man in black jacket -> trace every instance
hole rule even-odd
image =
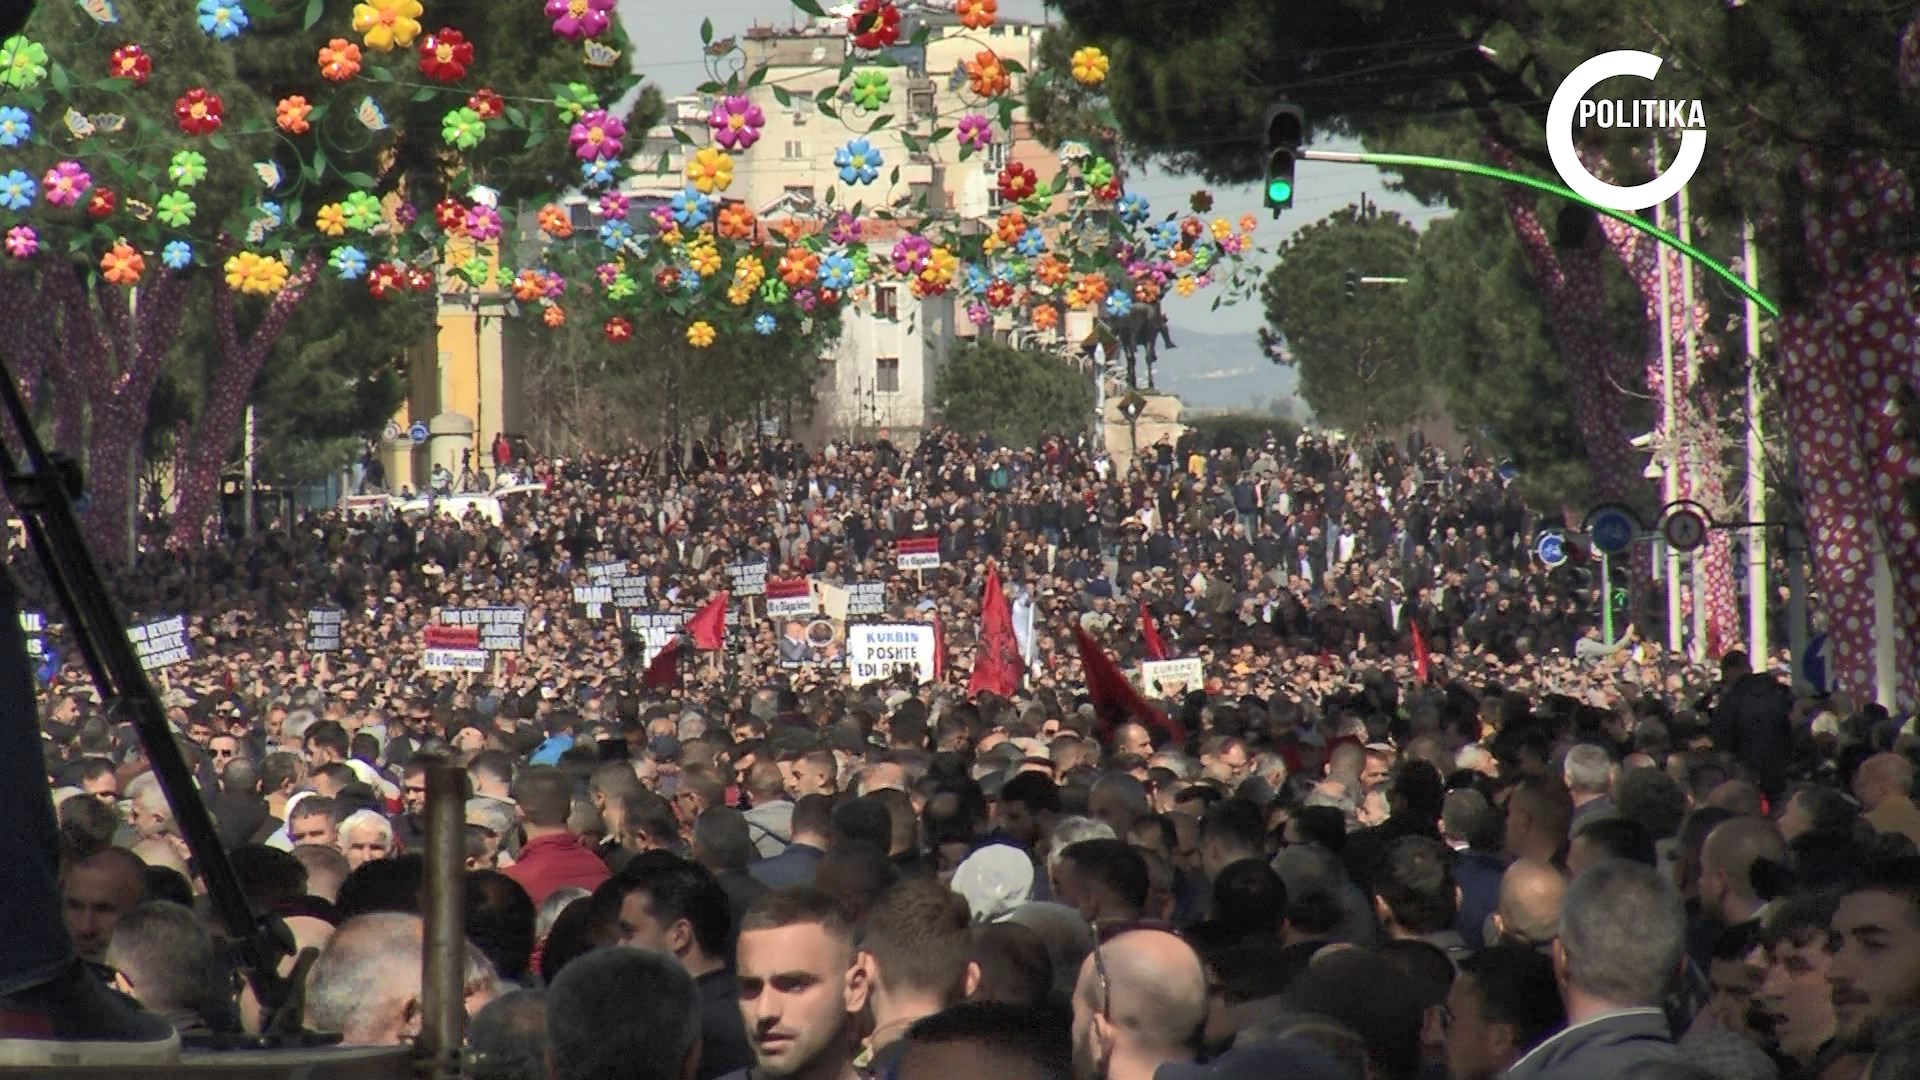
[[[1792,750],[1791,714],[1792,692],[1777,679],[1753,672],[1745,651],[1732,650],[1721,659],[1722,678],[1716,699],[1710,706],[1711,718],[1709,728],[1714,746],[1752,769],[1769,800],[1778,800],[1784,792]]]

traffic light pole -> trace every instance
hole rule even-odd
[[[1467,174],[1526,187],[1587,207],[1647,234],[1715,273],[1771,317],[1779,318],[1780,308],[1733,270],[1672,233],[1634,214],[1593,203],[1563,185],[1506,169],[1474,162],[1421,155],[1387,153],[1326,151],[1301,149],[1295,155],[1302,160],[1392,168],[1421,168]]]

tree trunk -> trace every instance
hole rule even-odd
[[[207,541],[224,458],[240,431],[251,390],[265,357],[270,353],[313,280],[315,265],[309,257],[290,277],[284,288],[274,298],[261,322],[243,344],[239,338],[232,292],[219,282],[213,285],[213,306],[221,360],[212,382],[206,406],[194,430],[190,446],[186,451],[184,472],[176,476],[177,499],[172,526],[171,542],[182,547],[197,547]]]

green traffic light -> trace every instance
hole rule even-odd
[[[1285,177],[1275,177],[1270,179],[1267,184],[1267,200],[1271,203],[1285,203],[1291,199],[1293,188],[1291,180]]]

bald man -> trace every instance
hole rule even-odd
[[[146,899],[146,864],[125,848],[112,847],[70,865],[62,876],[61,885],[65,921],[77,952],[87,960],[103,963],[116,926],[122,916]]]
[[[394,963],[394,957],[419,957],[424,947],[422,919],[411,914],[378,913],[358,916],[342,925],[332,936],[313,968],[309,980],[307,1021],[317,1030],[340,1033],[345,1045],[400,1045],[419,1035],[422,970],[419,963]]]
[[[1567,876],[1551,862],[1535,858],[1522,858],[1510,865],[1502,876],[1497,910],[1493,915],[1494,937],[1503,942],[1545,948],[1557,937],[1562,904],[1567,886]]]
[[[1901,754],[1883,753],[1870,758],[1859,767],[1853,778],[1853,792],[1866,811],[1865,818],[1879,832],[1901,833],[1920,845],[1920,812],[1913,800],[1914,766],[1911,760]]]
[[[1161,1064],[1193,1062],[1207,1009],[1208,984],[1198,955],[1184,940],[1164,931],[1140,930],[1122,933],[1090,954],[1081,966],[1072,1001],[1074,1075],[1079,1080],[1150,1080]]]
[[[1769,820],[1755,817],[1737,817],[1721,823],[1710,832],[1702,847],[1700,862],[1699,893],[1702,913],[1728,928],[1758,917],[1763,905],[1752,882],[1754,867],[1763,860],[1781,863],[1786,859],[1786,844],[1777,826]]]
[[[1720,807],[1742,816],[1761,817],[1764,797],[1759,787],[1748,780],[1732,779],[1718,784],[1708,795],[1705,805]]]

